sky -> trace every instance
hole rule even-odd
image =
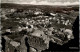
[[[11,3],[24,4],[28,4],[41,5],[78,5],[79,4],[79,0],[1,0],[1,3]]]

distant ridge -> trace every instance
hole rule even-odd
[[[7,5],[21,5],[25,6],[24,5],[26,6],[29,5],[27,6],[31,5],[36,6],[33,4],[23,4],[11,3],[1,3],[1,6],[6,4]],[[35,5],[38,6],[57,6],[55,7],[60,6],[80,6],[78,5]]]
[[[1,3],[1,8],[20,8],[18,9],[22,8],[21,9],[34,8],[44,9],[47,10],[47,9],[54,10],[60,10],[58,11],[65,9],[70,9],[68,10],[72,9],[76,9],[79,10],[79,5],[73,5],[65,6],[61,6],[55,5],[57,6],[45,5],[37,5],[25,4],[21,4],[9,3]]]

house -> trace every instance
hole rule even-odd
[[[50,14],[50,15],[55,16],[57,14],[51,13]]]

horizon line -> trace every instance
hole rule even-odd
[[[63,2],[55,2],[53,3],[49,2],[51,3],[47,2],[43,3],[44,2],[38,2],[40,3],[33,2],[29,3],[25,2],[20,3],[16,2],[15,3],[11,2],[1,2],[3,3],[7,3],[20,4],[24,4],[37,5],[51,5],[56,6],[56,5],[60,6],[64,6],[75,5],[79,5],[79,2],[72,2],[74,3],[67,2],[61,3]]]

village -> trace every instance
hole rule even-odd
[[[7,47],[6,45],[5,49],[2,50],[2,52],[7,51],[5,52],[10,52],[11,49],[11,52],[25,52],[29,51],[29,50],[28,46],[29,48],[30,47],[31,50],[30,51],[37,52],[37,51],[40,52],[43,50],[48,49],[49,47],[49,42],[52,41],[54,43],[58,43],[56,44],[62,45],[68,42],[69,40],[74,39],[74,37],[72,29],[73,23],[75,20],[77,16],[78,15],[72,15],[73,12],[74,14],[78,12],[73,11],[75,10],[67,11],[63,11],[63,13],[53,12],[54,11],[47,13],[49,12],[45,13],[47,12],[43,12],[43,10],[36,8],[35,10],[33,9],[26,10],[20,9],[14,9],[16,8],[8,9],[2,8],[1,10],[0,8],[1,14],[1,20],[2,24],[1,27],[2,31],[2,35],[3,39],[5,39]],[[27,38],[29,40],[24,40]],[[30,44],[28,45],[30,46],[27,45],[26,44]],[[25,42],[27,43],[25,44]],[[67,14],[68,13],[70,14]]]

